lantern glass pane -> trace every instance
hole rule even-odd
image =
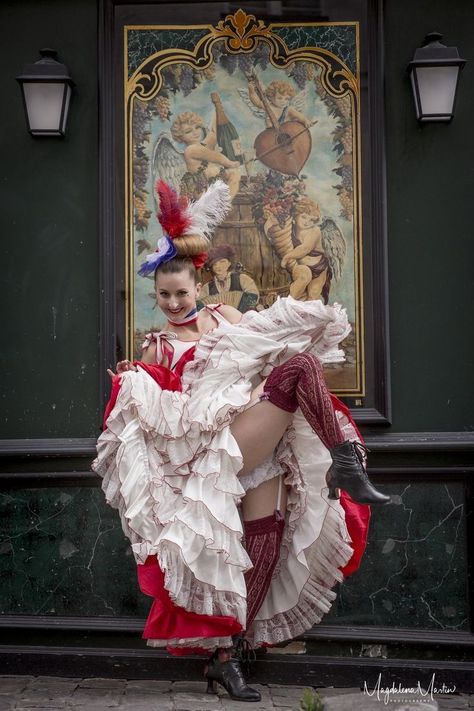
[[[65,83],[33,82],[29,83],[25,82],[23,86],[28,113],[30,128],[32,132],[38,131],[43,132],[59,133],[61,129],[60,125],[64,92],[66,88]]]
[[[457,66],[446,67],[438,66],[431,67],[417,67],[416,70],[421,112],[423,116],[430,115],[434,118],[434,116],[439,116],[440,120],[448,120],[452,117],[459,67]]]
[[[410,73],[410,76],[413,94],[415,102],[416,115],[417,119],[420,119],[421,115],[420,99],[416,79],[416,71],[412,70]]]
[[[62,133],[65,133],[66,124],[68,115],[69,107],[70,100],[72,91],[70,85],[65,85],[66,92],[65,97],[63,114],[62,116],[61,129]]]

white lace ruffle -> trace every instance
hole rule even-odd
[[[148,555],[156,555],[165,575],[165,586],[176,605],[200,614],[233,616],[245,626],[246,605],[244,573],[252,564],[242,544],[243,531],[237,504],[251,484],[283,472],[289,486],[285,532],[280,559],[269,591],[248,635],[256,644],[279,642],[299,634],[321,620],[336,595],[331,589],[342,576],[339,570],[353,555],[341,505],[326,498],[325,474],[330,463],[329,454],[299,412],[271,458],[261,468],[238,480],[243,458],[228,425],[249,404],[253,376],[261,376],[296,353],[309,350],[322,356],[336,347],[348,330],[346,314],[340,307],[326,307],[320,301],[300,302],[288,297],[262,312],[246,312],[239,324],[222,324],[201,339],[196,348],[195,357],[183,370],[183,392],[163,391],[144,369],[124,373],[117,401],[107,421],[107,428],[99,438],[93,468],[103,479],[102,485],[108,503],[119,511],[125,535],[129,537],[137,563],[144,563]],[[150,646],[213,646],[210,640],[149,640]]]

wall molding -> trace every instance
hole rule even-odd
[[[445,660],[389,659],[362,657],[356,658],[307,655],[273,655],[267,653],[252,663],[250,681],[254,683],[271,683],[314,686],[318,687],[363,688],[366,681],[368,688],[373,688],[380,673],[383,686],[397,685],[417,687],[418,681],[427,688],[434,672],[440,683],[456,687],[456,693],[471,693],[474,689],[473,679],[474,663],[470,662]],[[144,649],[140,650],[109,648],[104,648],[0,645],[0,662],[3,674],[22,674],[76,677],[87,677],[177,680],[202,680],[204,658],[193,657],[173,657],[162,651]]]
[[[350,625],[324,625],[318,624],[304,634],[294,638],[306,641],[357,642],[402,643],[408,645],[428,645],[474,647],[474,634],[464,630],[419,629],[399,627],[393,628],[389,627]],[[74,617],[38,615],[1,615],[0,620],[0,629],[20,630],[20,629],[53,631],[57,629],[65,632],[72,631],[87,631],[95,633],[141,634],[146,620],[138,618],[96,617]]]
[[[456,451],[463,452],[474,451],[474,431],[458,431],[456,432],[370,432],[364,434],[365,441],[369,449],[373,452],[451,452]],[[43,439],[6,439],[0,440],[0,457],[27,457],[31,458],[70,457],[81,457],[93,459],[96,455],[96,438],[45,438]]]
[[[43,438],[41,439],[6,439],[0,440],[0,457],[25,457],[38,458],[61,457],[87,457],[94,458],[96,454],[95,444],[96,438]]]

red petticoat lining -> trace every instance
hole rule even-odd
[[[188,611],[174,604],[164,586],[164,575],[157,562],[156,556],[148,556],[144,564],[137,566],[137,572],[139,585],[142,592],[154,598],[152,606],[146,622],[142,637],[146,639],[171,639],[225,637],[236,634],[242,630],[242,626],[235,618],[224,616],[214,616],[202,615]],[[178,648],[166,647],[171,653],[179,655],[198,653],[209,654],[202,648]]]
[[[145,639],[178,639],[224,637],[234,635],[242,630],[240,623],[233,617],[200,615],[186,610],[174,604],[164,586],[164,576],[157,562],[156,556],[149,556],[144,564],[137,566],[138,582],[143,593],[154,598],[142,636]],[[339,570],[347,577],[358,569],[366,546],[370,517],[370,509],[368,505],[354,502],[344,490],[340,492],[340,503],[345,512],[346,525],[352,541],[353,555],[346,565]],[[177,374],[158,364],[146,364],[141,361],[134,361],[135,365],[139,364],[164,389],[181,391],[180,376],[185,363],[192,359],[194,353],[193,349],[184,354],[185,358]],[[112,381],[112,392],[104,414],[103,429],[105,429],[108,417],[115,404],[120,387],[120,376],[114,375]],[[168,646],[167,651],[174,655],[203,654],[208,655],[208,651],[199,647],[174,648]],[[344,413],[351,423],[362,442],[362,438],[348,409],[336,396],[331,395],[334,408]]]

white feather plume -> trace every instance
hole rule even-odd
[[[231,208],[231,199],[229,189],[226,183],[221,180],[216,180],[197,201],[190,203],[187,209],[187,213],[191,221],[190,225],[186,230],[185,234],[197,234],[209,240],[216,226],[222,222]]]

